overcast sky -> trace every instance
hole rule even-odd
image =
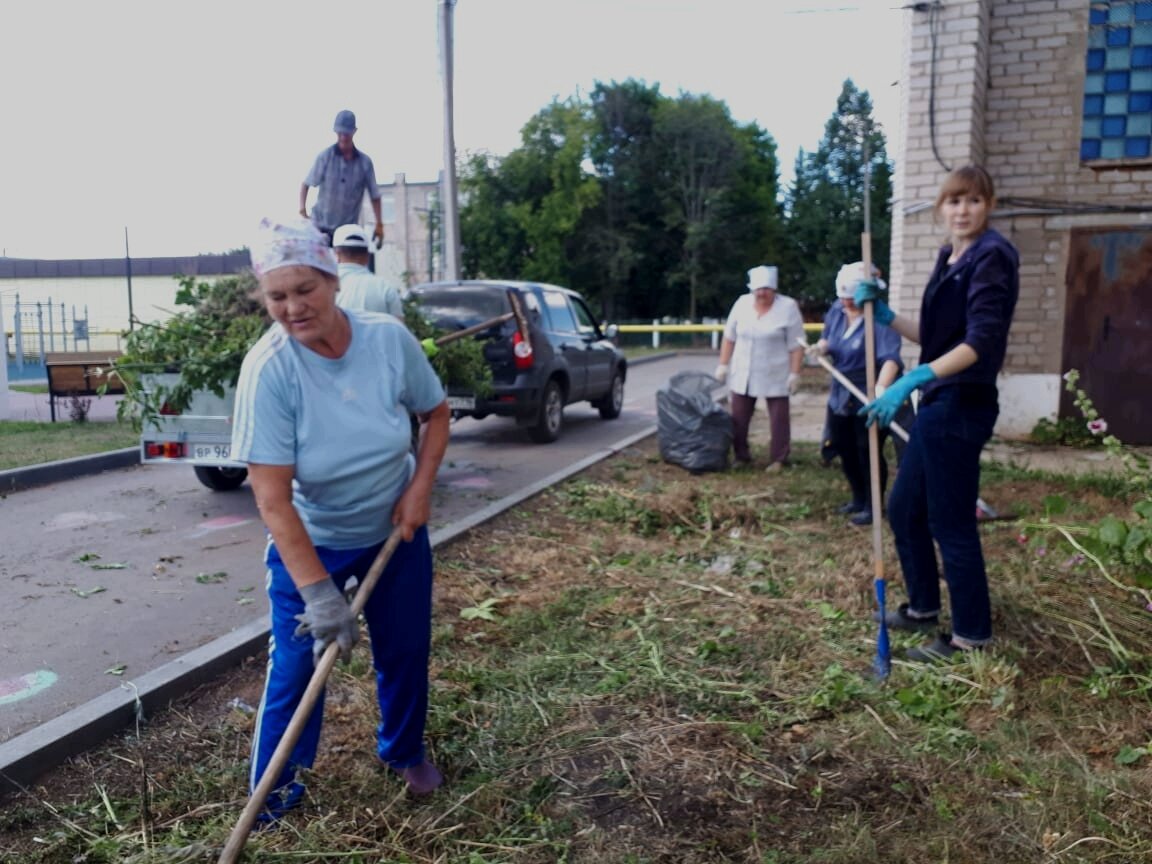
[[[304,4],[291,0],[204,0],[186,4],[169,0],[61,0],[2,4],[0,180],[0,254],[27,258],[122,257],[126,226],[133,257],[217,252],[246,245],[261,215],[288,216],[296,211],[299,185],[317,152],[334,141],[331,124],[338,109],[351,108],[358,116],[357,145],[372,157],[381,183],[402,172],[413,181],[435,180],[443,158],[437,0],[357,0]],[[455,134],[458,153],[487,150],[501,155],[518,145],[521,126],[554,98],[586,96],[595,83],[639,79],[669,96],[706,93],[727,103],[736,122],[756,122],[775,137],[787,181],[798,149],[814,150],[846,77],[870,93],[893,152],[897,135],[902,11],[894,0],[460,0],[455,8]]]

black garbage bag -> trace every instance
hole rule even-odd
[[[705,373],[688,371],[678,373],[671,378],[668,386],[657,391],[658,433],[659,450],[664,461],[679,465],[694,473],[726,470],[729,466],[729,457],[732,441],[732,415],[713,399],[712,391],[721,384],[717,379]]]

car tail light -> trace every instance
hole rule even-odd
[[[515,368],[519,370],[525,370],[532,367],[534,359],[534,354],[532,346],[529,340],[525,339],[518,329],[513,335],[513,351]]]
[[[186,445],[181,442],[144,442],[144,451],[147,458],[156,458],[175,459],[184,458],[187,454]]]

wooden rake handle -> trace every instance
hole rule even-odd
[[[301,734],[339,656],[339,646],[334,640],[326,648],[317,664],[307,687],[261,778],[240,815],[218,860],[218,864],[233,864],[238,860],[256,820]],[[384,569],[401,540],[399,531],[395,528],[375,558],[363,582],[359,586],[349,607],[354,618],[360,614]]]

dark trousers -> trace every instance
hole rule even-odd
[[[869,435],[864,419],[854,414],[848,416],[829,413],[828,418],[829,439],[833,450],[840,456],[842,470],[849,484],[853,502],[871,510],[871,497]],[[888,433],[885,429],[879,433],[880,457],[879,461],[881,497],[882,502],[887,483],[887,463],[882,449]]]
[[[979,490],[980,452],[992,433],[998,411],[993,387],[974,392],[963,384],[940,388],[921,404],[909,442],[904,451],[889,500],[888,513],[912,611],[926,616],[940,612],[940,574],[934,545],[938,545],[950,602],[953,634],[976,645],[989,641],[992,635],[989,590],[974,505]]]
[[[771,439],[769,457],[769,463],[786,463],[790,456],[790,414],[789,397],[764,397],[769,417]],[[754,413],[757,397],[730,392],[730,402],[733,430],[733,447],[735,459],[741,462],[750,462],[751,458],[748,439],[751,420]]]

